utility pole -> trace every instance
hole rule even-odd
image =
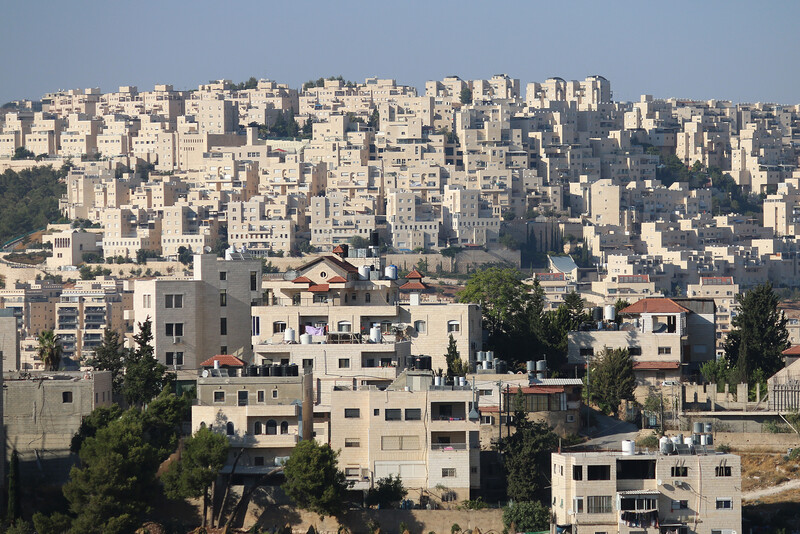
[[[498,438],[498,448],[502,439],[502,381],[497,381],[498,391],[498,421],[499,425]]]

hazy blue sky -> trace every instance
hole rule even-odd
[[[260,1],[190,0],[71,1],[5,0],[0,35],[0,102],[21,98],[38,98],[50,90],[100,86],[104,92],[129,83],[147,91],[156,83],[171,83],[178,89],[190,89],[211,79],[227,78],[238,82],[251,76],[266,77],[298,87],[307,79],[340,74],[355,81],[374,75],[423,88],[425,81],[455,74],[467,80],[504,72],[526,83],[556,76],[573,80],[600,73],[611,81],[616,100],[634,100],[645,92],[660,97],[711,98],[800,104],[799,31],[800,1],[546,1],[504,2],[492,0],[472,1]]]

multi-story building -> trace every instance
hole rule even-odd
[[[685,534],[732,534],[742,531],[741,468],[739,456],[681,445],[679,454],[665,454],[659,451],[636,451],[636,453],[600,452],[552,453],[552,509],[555,528],[562,532],[631,534],[645,532]]]
[[[738,312],[739,305],[736,299],[739,293],[739,285],[734,283],[733,277],[723,276],[700,276],[700,284],[691,284],[687,285],[686,295],[691,298],[713,299],[716,309],[716,353],[718,357],[724,355],[724,344],[731,327],[731,322]]]

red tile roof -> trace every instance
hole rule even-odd
[[[634,370],[677,370],[680,366],[680,362],[676,361],[641,361],[637,362],[634,362],[633,367]]]
[[[478,408],[480,412],[491,413],[498,413],[499,411],[499,407],[497,406],[479,406]]]
[[[217,355],[199,364],[202,367],[213,367],[215,362],[219,361],[220,366],[233,367],[241,367],[245,366],[245,362],[236,357],[232,355]]]
[[[357,273],[358,269],[354,266],[348,262],[342,260],[334,256],[322,256],[300,267],[300,270],[304,270],[315,265],[320,262],[324,261],[328,261],[333,264],[343,269],[349,273]]]
[[[552,386],[536,385],[534,386],[522,388],[523,394],[541,394],[564,393],[564,386]]]
[[[341,245],[337,245],[332,251],[334,253],[344,253],[344,250]]]
[[[313,281],[308,278],[304,276],[299,276],[301,277],[296,278],[291,282],[296,283],[308,283],[313,284]]]
[[[426,284],[416,281],[411,281],[406,283],[399,287],[400,290],[418,290],[423,291],[428,289],[428,286]]]
[[[422,279],[423,275],[416,270],[416,268],[413,268],[405,278],[408,279]]]
[[[633,304],[621,310],[620,313],[627,314],[658,313],[674,313],[689,312],[688,309],[681,306],[671,299],[667,298],[646,298],[640,300]]]
[[[793,345],[787,349],[782,352],[782,354],[787,355],[800,355],[800,345]]]
[[[317,284],[310,286],[308,290],[311,292],[325,292],[329,291],[329,285],[327,284]]]
[[[334,276],[328,280],[328,283],[346,283],[347,281],[346,279],[340,276]]]

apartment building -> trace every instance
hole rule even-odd
[[[368,489],[379,479],[392,475],[399,476],[413,500],[453,503],[469,498],[480,486],[480,440],[479,416],[474,404],[474,394],[471,386],[435,386],[432,372],[404,372],[391,386],[384,389],[373,387],[354,389],[337,388],[332,392],[331,427],[331,445],[334,450],[340,450],[339,465],[355,489]]]
[[[260,195],[253,197],[246,202],[231,202],[227,204],[228,240],[231,245],[238,248],[245,247],[250,254],[257,257],[264,257],[280,251],[286,254],[296,249],[296,224],[295,219],[272,215],[273,208],[287,215],[296,215],[298,210],[294,208],[294,213],[289,213],[289,198],[284,206],[288,210],[281,210],[266,198]]]
[[[552,510],[554,517],[554,527],[557,531],[599,534],[613,532],[628,534],[654,531],[664,534],[732,534],[742,531],[741,469],[740,458],[732,454],[717,453],[700,446],[680,445],[679,453],[665,454],[671,447],[672,442],[664,451],[589,452],[553,453],[551,457],[552,473]]]
[[[79,265],[84,262],[83,255],[87,253],[100,253],[101,249],[97,242],[102,242],[102,235],[92,232],[88,232],[84,230],[73,229],[69,230],[42,235],[42,243],[50,243],[52,247],[52,256],[48,257],[46,261],[48,268],[53,269],[58,269],[63,267]]]
[[[308,208],[310,213],[311,238],[310,242],[313,246],[325,249],[331,249],[337,245],[346,244],[354,237],[361,237],[367,239],[377,227],[377,219],[375,211],[375,201],[367,202],[362,199],[351,200],[343,194],[334,192],[322,197],[313,197]]]
[[[193,278],[170,278],[142,279],[134,281],[133,316],[137,326],[148,319],[152,321],[153,345],[156,359],[167,367],[189,370],[198,369],[200,363],[216,355],[233,354],[248,362],[252,361],[250,308],[261,301],[261,261],[252,259],[247,253],[228,253],[224,261],[211,254],[194,254]]]
[[[389,191],[387,198],[386,218],[393,245],[398,250],[430,249],[439,246],[440,221],[435,212],[429,204],[424,204],[416,193],[405,191]]]
[[[724,354],[724,344],[731,327],[731,322],[738,312],[739,306],[736,299],[739,294],[739,285],[735,283],[733,277],[721,276],[700,276],[700,284],[691,284],[687,286],[686,291],[687,297],[713,300],[716,307],[716,353],[718,358]]]

